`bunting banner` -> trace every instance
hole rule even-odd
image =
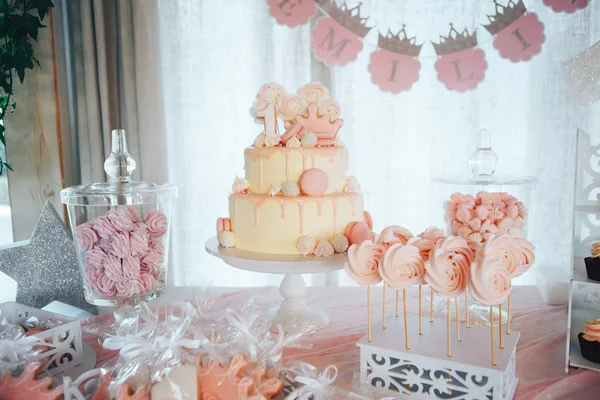
[[[361,3],[350,9],[345,2],[339,5],[333,0],[267,0],[271,14],[278,23],[291,28],[308,23],[317,13],[321,14],[315,23],[311,33],[311,47],[317,59],[329,66],[342,67],[355,60],[366,44],[375,49],[370,56],[368,67],[372,82],[382,90],[396,94],[410,90],[418,80],[421,64],[419,58],[423,43],[418,44],[416,37],[409,37],[405,24],[396,35],[388,28],[384,36],[379,29],[377,45],[365,42],[365,38],[374,27],[369,24],[368,17],[361,15]],[[491,36],[493,46],[501,57],[515,63],[528,61],[541,52],[545,39],[544,26],[537,14],[527,9],[522,0],[511,0],[507,1],[492,0],[495,7],[495,14],[487,15],[488,23],[483,26]],[[485,51],[479,47],[476,28],[470,32],[466,27],[460,31],[451,24],[447,35],[440,34],[438,40],[431,42],[437,58],[434,65],[438,79],[449,90],[461,92],[474,89],[483,81],[487,67]],[[544,4],[559,12],[571,13],[587,6],[588,0],[544,0]]]

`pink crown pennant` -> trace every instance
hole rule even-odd
[[[305,24],[309,21],[311,17],[315,15],[317,10],[316,3],[319,0],[267,0],[271,14],[279,24],[288,26],[288,27],[292,28],[296,26]]]
[[[552,8],[553,11],[558,13],[559,12],[573,13],[579,9],[585,8],[588,4],[588,0],[544,0],[544,4]]]
[[[477,40],[476,31],[470,34],[466,28],[460,34],[450,23],[450,30],[448,36],[444,36],[440,35],[439,43],[432,42],[433,46],[438,58],[435,64],[435,68],[438,74],[438,80],[443,83],[448,90],[453,90],[461,93],[476,88],[481,81],[483,81],[487,64],[484,51],[477,47]]]
[[[517,2],[510,0],[506,6],[499,4],[497,0],[494,0],[496,11],[496,15],[487,15],[490,23],[484,26],[495,38],[493,43],[495,48],[499,51],[501,57],[506,58],[513,62],[528,61],[535,55],[540,53],[543,44],[545,40],[544,25],[535,13],[528,12],[522,0]]]
[[[403,25],[402,29],[395,35],[390,31],[384,36],[379,33],[378,48],[371,55],[368,69],[371,75],[372,82],[378,86],[381,90],[397,94],[403,91],[408,91],[419,78],[419,73],[421,64],[418,58],[423,44],[417,46],[415,37],[409,38]]]
[[[343,66],[356,59],[363,47],[362,39],[368,34],[372,27],[367,27],[366,25],[368,18],[361,17],[360,12],[361,4],[353,8],[348,8],[345,2],[339,6],[332,0],[327,8],[329,17],[323,17],[318,19],[312,33],[311,46],[317,59],[329,66]]]

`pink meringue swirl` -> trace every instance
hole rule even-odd
[[[91,223],[87,222],[76,227],[76,237],[80,248],[87,250],[92,249],[97,242],[98,244],[99,238]]]
[[[469,268],[473,260],[473,254],[465,239],[460,237],[452,236],[439,241],[433,250],[432,255],[429,261],[425,266],[426,271],[425,282],[431,286],[431,288],[444,297],[451,298],[455,297],[463,293],[466,288]]]
[[[124,206],[126,205],[119,205],[121,206],[117,206],[117,213],[128,217],[132,222],[136,223],[139,219],[137,215],[136,209],[134,206],[130,205]]]
[[[161,255],[164,255],[165,253],[165,249],[163,243],[159,241],[152,240],[149,247],[152,251]]]
[[[117,232],[109,239],[100,242],[103,248],[107,253],[120,258],[124,258],[130,255],[131,253],[130,235],[126,232]]]
[[[140,279],[141,282],[143,286],[143,293],[148,293],[153,291],[156,289],[157,283],[155,277],[150,274],[146,273],[142,273]]]
[[[131,255],[134,256],[140,257],[144,255],[148,252],[149,248],[150,236],[147,231],[146,225],[138,223],[134,229],[130,234],[130,239]]]
[[[425,272],[425,264],[419,253],[419,248],[411,244],[403,245],[398,243],[390,247],[385,254],[379,271],[383,280],[392,288],[405,288],[422,283]]]
[[[492,235],[481,249],[482,256],[486,257],[489,256],[495,258],[503,264],[507,269],[512,277],[516,277],[521,275],[527,271],[535,261],[535,246],[530,242],[524,238],[518,235],[506,234]]]
[[[429,226],[425,231],[417,235],[418,236],[424,239],[431,241],[435,244],[440,240],[446,237],[443,229],[438,228],[434,226]]]
[[[103,269],[106,276],[113,281],[118,282],[123,279],[123,275],[122,264],[120,259],[116,257],[111,255],[107,255],[104,261],[103,265]]]
[[[385,252],[385,248],[383,246],[376,244],[369,240],[365,240],[359,245],[353,245],[348,248],[348,260],[345,264],[344,268],[347,274],[356,282],[361,285],[374,285],[379,283],[382,279],[379,272],[379,264]]]
[[[102,238],[110,238],[116,231],[115,227],[112,224],[107,217],[99,217],[90,221],[94,229],[98,235]]]
[[[141,268],[140,259],[136,257],[129,256],[122,259],[122,268],[123,276],[127,278],[140,278],[140,272]]]
[[[89,284],[94,292],[101,296],[108,297],[113,297],[116,293],[116,282],[107,277],[105,273],[96,269],[94,269],[89,272],[86,275]]]
[[[154,251],[149,251],[141,260],[141,266],[140,268],[141,272],[149,273],[156,278],[158,277],[161,268],[164,260],[164,255]]]
[[[393,225],[385,228],[378,237],[376,244],[384,246],[387,249],[392,245],[397,243],[406,244],[413,235],[409,230],[405,228],[400,226]]]
[[[167,230],[168,224],[167,218],[165,214],[157,210],[153,210],[145,216],[144,222],[148,227],[148,232],[151,237],[159,237],[165,234]]]
[[[470,293],[476,301],[489,306],[503,303],[508,297],[511,292],[511,276],[506,266],[499,260],[489,255],[480,255],[477,260],[472,266],[470,270],[469,279]]]
[[[125,298],[131,298],[145,293],[144,283],[138,278],[130,278],[128,279],[123,279],[115,284],[118,297]]]
[[[126,213],[120,213],[117,209],[113,209],[107,212],[106,216],[118,232],[131,232],[134,228],[134,224],[130,218]]]
[[[431,253],[435,246],[434,242],[430,240],[421,238],[417,236],[418,237],[411,238],[406,244],[417,247],[419,251],[420,256],[424,262],[428,261],[431,257]]]
[[[102,269],[104,261],[106,257],[106,253],[102,249],[98,247],[94,247],[93,249],[89,250],[85,253],[85,262],[86,268]]]

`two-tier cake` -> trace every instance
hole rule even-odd
[[[264,131],[257,136],[252,147],[244,150],[245,178],[235,178],[232,194],[229,199],[229,218],[219,218],[217,225],[219,243],[224,246],[262,253],[328,256],[336,252],[345,252],[349,245],[371,239],[372,222],[368,213],[364,212],[363,198],[356,178],[347,176],[348,162],[348,152],[337,135],[343,123],[339,104],[329,97],[329,90],[319,83],[308,83],[300,88],[296,94],[287,94],[279,84],[267,84],[262,86],[250,111],[256,122],[264,125]],[[282,120],[285,132],[280,135],[278,118]]]

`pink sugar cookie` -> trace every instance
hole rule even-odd
[[[154,210],[147,214],[143,222],[148,226],[148,233],[153,237],[159,237],[166,233],[168,223],[166,215],[158,210]]]
[[[301,190],[303,194],[310,196],[322,196],[327,191],[328,185],[328,178],[326,174],[323,170],[317,168],[313,168],[305,171],[301,176],[298,183]]]
[[[114,209],[107,212],[106,216],[111,223],[117,231],[122,232],[131,232],[134,228],[134,224],[130,218],[126,215],[117,211],[117,209]]]
[[[355,244],[359,245],[365,241],[370,240],[371,236],[371,231],[368,226],[365,222],[350,222],[347,226],[345,231],[345,235],[348,239],[351,244]]]

